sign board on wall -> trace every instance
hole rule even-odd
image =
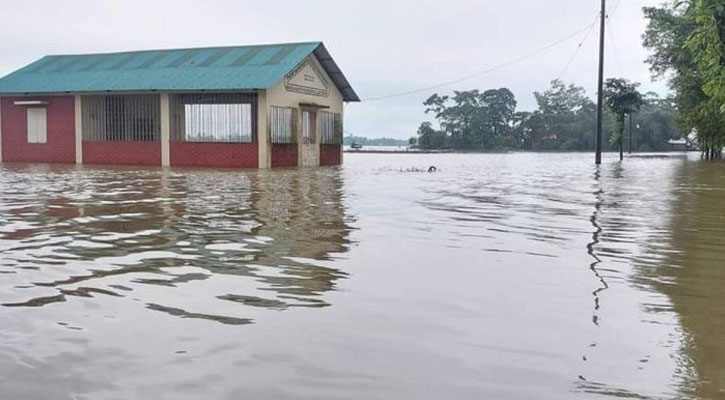
[[[288,74],[285,79],[285,87],[287,91],[322,97],[328,97],[329,93],[329,84],[314,61],[309,58]]]

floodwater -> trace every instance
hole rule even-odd
[[[260,399],[725,399],[725,165],[679,156],[630,158],[622,164],[609,157],[597,171],[589,154],[429,155],[349,154],[343,167],[270,171],[175,170],[3,164],[0,172],[0,399]],[[438,173],[415,172],[436,165]]]

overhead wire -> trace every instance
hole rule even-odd
[[[558,76],[558,80],[564,75],[580,52],[584,44],[593,31],[597,20],[602,15],[598,12],[597,16],[593,22],[549,44],[531,52],[488,69],[469,75],[437,84],[419,88],[381,96],[363,99],[364,102],[372,102],[410,95],[433,90],[458,83],[495,72],[502,69],[533,57],[561,44],[575,37],[581,33],[586,32],[585,36],[579,43],[575,52],[565,65],[562,71]],[[616,0],[614,4],[607,10],[607,24],[611,27],[608,21],[608,17],[616,11],[622,0]],[[618,57],[616,46],[614,48],[615,58],[619,69],[622,70]],[[614,39],[610,32],[609,35],[614,47]]]
[[[591,29],[592,24],[587,25],[545,46],[541,47],[536,50],[480,72],[462,77],[457,79],[447,81],[437,84],[412,90],[364,99],[363,102],[370,102],[405,96],[428,91],[451,85],[492,73],[525,60],[540,54],[569,40],[575,37],[581,33]]]
[[[618,69],[621,75],[623,71],[622,65],[619,59],[618,52],[614,38],[610,21],[610,17],[614,14],[621,3],[621,0],[618,0],[610,6],[607,12],[605,19],[607,26],[607,33],[611,41],[615,60]],[[561,72],[557,77],[557,80],[561,80],[573,63],[591,34],[594,30],[597,21],[601,16],[601,12],[598,12],[593,23],[591,24],[590,28],[585,35],[582,41],[578,44],[577,48],[573,54],[568,60]]]
[[[607,17],[608,17],[614,14],[620,4],[621,0],[616,0],[616,2],[611,6],[607,12]]]
[[[622,67],[618,53],[616,42],[613,34],[611,25],[608,18],[607,21],[607,35],[609,36],[616,66],[620,75],[623,74],[624,69]]]
[[[617,10],[622,0],[616,0],[608,10],[606,17],[607,33],[610,39],[611,44],[613,51],[615,62],[615,64],[617,67],[620,75],[623,74],[624,70],[620,61],[618,50],[613,32],[612,25],[610,21],[611,17]]]
[[[561,80],[564,75],[568,70],[582,49],[585,43],[588,39],[591,34],[594,30],[597,20],[601,14],[597,12],[597,15],[594,20],[590,25],[589,29],[582,40],[578,45],[575,51],[572,55],[568,60],[564,67],[557,77],[557,80]]]

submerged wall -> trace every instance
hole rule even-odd
[[[2,143],[2,160],[8,162],[71,163],[75,163],[75,102],[73,96],[53,96],[49,97],[5,97],[0,100]],[[47,143],[28,143],[27,106],[18,106],[13,103],[17,101],[46,101],[50,103],[45,107],[47,111]]]
[[[206,143],[184,142],[170,142],[170,166],[205,167],[228,168],[257,168],[259,164],[259,156],[258,145],[256,142],[248,143]]]
[[[342,165],[342,146],[335,144],[320,144],[320,165],[327,166]]]
[[[79,96],[40,96],[0,97],[0,131],[2,136],[0,150],[2,161],[13,162],[68,163],[158,166],[164,165],[190,167],[237,168],[295,167],[300,165],[301,159],[311,160],[322,165],[339,165],[343,161],[339,145],[321,144],[320,119],[321,111],[337,112],[342,116],[343,108],[342,96],[321,67],[317,77],[325,80],[328,85],[326,93],[303,93],[290,89],[291,82],[282,83],[268,92],[260,93],[256,117],[257,141],[251,143],[193,142],[169,141],[169,119],[163,101],[161,105],[161,122],[162,132],[160,136],[138,141],[113,140],[103,137],[83,138],[86,134],[83,113],[85,108]],[[292,107],[298,109],[305,107],[318,107],[315,136],[312,143],[304,145],[299,128],[302,124],[297,120],[296,144],[271,144],[269,138],[268,113],[271,106]],[[43,143],[29,143],[27,106],[14,105],[14,101],[44,101],[47,112],[47,141]],[[302,157],[302,149],[316,146],[314,157]],[[317,61],[313,58],[309,62],[317,66]]]
[[[83,151],[83,160],[84,164],[104,164],[127,165],[138,165],[161,166],[161,142],[157,141],[104,141],[100,142],[90,141],[84,141],[82,147]]]
[[[296,167],[298,164],[298,146],[295,142],[294,144],[271,144],[271,164],[272,168]]]

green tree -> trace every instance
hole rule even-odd
[[[485,148],[497,148],[503,146],[511,128],[516,112],[517,102],[513,93],[507,88],[495,89],[485,91],[481,96],[481,104],[483,108],[483,119],[484,125],[482,141]]]
[[[465,150],[472,149],[501,149],[583,151],[594,149],[594,130],[596,119],[596,107],[583,88],[556,80],[552,82],[550,88],[542,92],[535,92],[538,108],[533,111],[516,111],[516,101],[513,94],[507,89],[498,89],[481,92],[477,90],[454,92],[453,96],[431,95],[425,103],[426,112],[434,115],[440,127],[437,131],[431,123],[423,123],[417,132],[418,147],[427,149],[448,148]],[[686,136],[690,130],[675,123],[677,114],[674,99],[661,99],[651,95],[640,111],[637,121],[636,148],[649,151],[664,151],[669,149],[668,139]],[[605,125],[605,139],[609,143],[616,117],[612,111],[607,110]]]
[[[417,143],[419,148],[427,150],[434,149],[441,149],[446,148],[447,140],[445,133],[434,129],[430,122],[423,122],[418,129],[418,134]]]
[[[455,91],[452,97],[435,94],[429,97],[424,103],[426,107],[426,113],[432,113],[439,122],[441,129],[447,136],[449,145],[456,149],[473,149],[488,150],[501,147],[505,142],[511,127],[517,104],[514,95],[509,89],[501,88],[482,92],[478,90],[462,91]]]
[[[531,149],[536,123],[535,119],[536,115],[531,112],[516,112],[513,117],[509,136],[507,146],[514,149]]]
[[[635,137],[631,139],[634,147],[633,150],[642,152],[663,151],[668,151],[670,148],[668,143],[670,139],[688,138],[690,131],[678,124],[679,113],[676,107],[675,99],[671,97],[663,98],[659,98],[655,93],[649,93],[644,96],[645,102],[635,117],[635,122],[631,125],[634,132],[629,133]]]
[[[721,0],[692,0],[684,2],[688,8],[687,12],[695,24],[694,30],[686,42],[687,48],[691,51],[698,68],[705,80],[704,90],[706,94],[723,105],[721,110],[725,111],[725,3]]]
[[[691,53],[704,83],[702,89],[708,98],[693,109],[692,118],[699,122],[697,129],[700,142],[705,148],[710,158],[720,159],[722,155],[722,148],[725,143],[725,134],[722,124],[725,112],[725,3],[721,0],[693,0],[688,2],[688,13],[695,24],[694,32],[689,36],[686,42],[687,48]]]
[[[621,161],[623,158],[623,141],[626,116],[638,111],[644,102],[641,93],[636,89],[640,84],[630,82],[626,79],[615,78],[606,80],[604,89],[604,93],[606,105],[614,115],[615,119],[614,131],[610,140],[618,145]]]
[[[596,117],[596,110],[595,105],[586,95],[584,88],[573,85],[567,85],[560,80],[554,80],[546,91],[534,93],[538,107],[529,121],[529,126],[532,132],[531,149],[566,150],[582,150],[593,149],[593,129]]]
[[[654,77],[664,77],[669,71],[669,85],[676,92],[675,100],[680,117],[679,122],[683,129],[696,131],[698,143],[706,158],[715,159],[721,158],[725,135],[722,106],[725,95],[722,82],[723,71],[722,1],[693,0],[672,2],[660,7],[644,8],[645,15],[649,22],[644,38],[644,45],[653,52],[648,59]]]

